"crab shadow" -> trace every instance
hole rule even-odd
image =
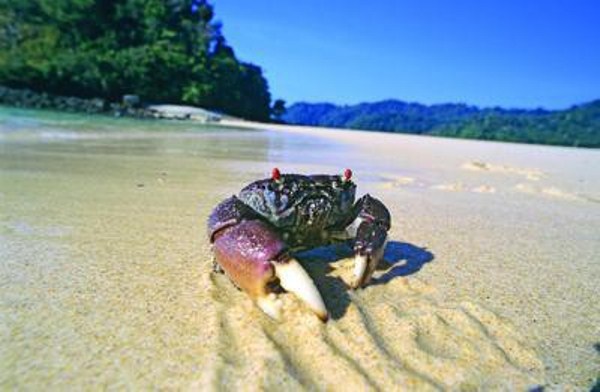
[[[353,257],[353,252],[349,243],[325,246],[301,252],[296,255],[308,271],[321,292],[332,319],[337,320],[344,316],[351,302],[348,285],[339,277],[329,275],[334,269],[332,264],[340,260]],[[378,266],[369,286],[384,285],[397,278],[404,277],[417,273],[425,264],[434,260],[434,254],[425,248],[408,243],[395,241],[389,241],[386,246],[383,259]]]

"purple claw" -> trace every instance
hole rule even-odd
[[[325,322],[328,317],[327,311],[319,293],[309,276],[296,260],[288,257],[285,251],[285,244],[269,225],[259,220],[242,221],[217,232],[213,235],[214,242],[214,252],[218,263],[233,282],[255,300],[261,309],[271,317],[278,319],[280,306],[275,294],[271,292],[271,283],[278,279],[283,288],[293,293],[301,299]]]
[[[273,266],[270,261],[276,259],[284,250],[283,242],[261,221],[245,221],[217,234],[214,244],[214,250],[217,261],[231,279],[242,289],[254,297],[265,294],[264,289],[269,281],[273,280],[275,275]]]

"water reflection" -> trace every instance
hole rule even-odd
[[[268,151],[268,160],[271,162],[280,162],[295,165],[302,165],[307,163],[318,164],[329,167],[335,172],[343,172],[343,169],[352,165],[351,159],[352,153],[350,147],[339,143],[334,143],[329,139],[300,134],[290,133],[285,133],[274,131],[269,131],[264,133],[267,139]]]
[[[241,130],[183,122],[118,119],[108,117],[1,108],[0,113],[0,144],[15,150],[24,147],[49,154],[71,154],[141,156],[189,156],[199,160],[227,161],[227,164],[244,164],[235,168],[235,172],[244,171],[268,171],[270,166],[279,165],[285,171],[301,171],[308,169],[338,172],[351,165],[352,154],[347,146],[332,142],[328,139],[299,134],[268,131]]]

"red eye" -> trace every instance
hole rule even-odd
[[[280,179],[281,178],[281,174],[278,168],[273,168],[272,171],[272,180],[276,181]]]
[[[351,169],[347,168],[344,172],[344,180],[348,181],[349,180],[351,179],[352,175],[353,174]]]

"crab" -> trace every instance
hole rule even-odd
[[[383,203],[368,194],[355,201],[356,185],[352,180],[352,170],[346,169],[342,175],[316,175],[282,174],[274,167],[271,177],[253,182],[243,188],[238,195],[227,198],[215,207],[208,219],[208,235],[213,248],[215,271],[224,272],[236,286],[247,293],[264,313],[278,321],[281,316],[281,301],[278,296],[284,291],[291,292],[307,305],[322,321],[327,321],[329,316],[322,297],[311,278],[294,256],[296,252],[320,246],[353,240],[354,262],[353,274],[349,285],[351,289],[360,289],[368,284],[376,267],[383,257],[388,232],[391,226],[391,215]]]

